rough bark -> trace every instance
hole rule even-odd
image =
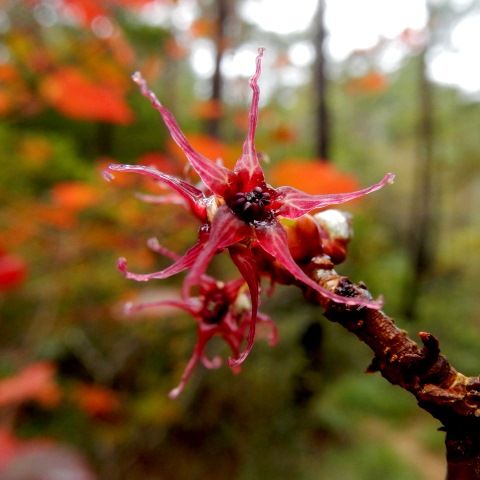
[[[313,290],[305,290],[306,298],[325,307],[325,315],[328,319],[341,325],[355,335],[372,349],[374,357],[368,371],[377,371],[392,384],[400,386],[414,395],[420,407],[440,421],[446,434],[446,448],[448,468],[448,480],[480,479],[480,377],[468,377],[457,371],[440,352],[438,340],[429,332],[419,332],[421,346],[409,337],[407,332],[397,327],[392,319],[380,310],[351,307],[326,300]],[[348,278],[339,275],[333,270],[327,270],[317,267],[312,263],[309,270],[312,278],[325,288],[342,296],[353,297],[372,298],[365,285],[352,283]]]

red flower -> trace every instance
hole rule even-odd
[[[377,190],[394,180],[394,175],[389,173],[379,182],[367,188],[354,192],[339,194],[311,195],[289,186],[274,188],[266,183],[256,150],[254,142],[258,116],[259,93],[258,80],[260,75],[263,49],[259,49],[256,61],[256,70],[249,83],[253,92],[247,137],[241,155],[232,171],[220,164],[213,162],[194,150],[181,130],[171,112],[161,104],[138,71],[133,77],[141,92],[161,115],[175,143],[180,147],[206,187],[205,192],[180,179],[161,173],[155,169],[141,166],[112,164],[108,167],[112,171],[133,172],[148,176],[174,189],[188,204],[193,212],[202,222],[199,240],[186,254],[165,270],[148,275],[137,275],[126,272],[126,265],[122,259],[120,267],[129,277],[138,280],[148,280],[152,278],[165,278],[181,271],[190,269],[183,285],[183,296],[188,299],[192,287],[200,284],[209,263],[216,253],[227,248],[234,262],[248,285],[252,301],[252,313],[246,351],[230,363],[237,366],[244,361],[253,346],[259,296],[259,270],[251,248],[256,247],[272,257],[295,278],[330,300],[356,307],[380,308],[381,303],[377,301],[343,297],[327,291],[310,278],[293,259],[288,247],[286,232],[277,217],[296,219],[313,210],[350,201]]]
[[[207,369],[218,368],[222,362],[220,357],[208,358],[204,351],[207,343],[215,336],[223,338],[230,348],[235,359],[239,356],[241,346],[246,336],[252,313],[247,297],[243,294],[242,290],[245,283],[243,279],[226,282],[220,282],[206,275],[202,275],[199,285],[199,296],[188,298],[184,300],[164,300],[160,301],[126,306],[127,313],[137,312],[146,308],[165,306],[171,306],[180,308],[191,314],[197,322],[197,340],[191,357],[182,375],[178,386],[169,392],[170,399],[176,398],[181,394],[195,367],[200,360]],[[271,327],[269,342],[273,346],[277,340],[277,330],[273,322],[268,316],[258,313],[257,318]],[[231,370],[237,374],[239,366],[230,364]]]

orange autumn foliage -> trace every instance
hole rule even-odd
[[[297,133],[292,129],[285,125],[280,125],[271,132],[272,139],[276,142],[285,143],[290,143],[294,142],[297,138]]]
[[[214,138],[206,135],[196,134],[189,134],[188,139],[193,148],[212,161],[215,161],[220,158],[226,166],[230,168],[233,166],[238,156],[238,152],[225,144]],[[179,147],[170,139],[168,142],[168,149],[182,164],[186,163],[185,155]]]
[[[386,90],[388,86],[388,81],[387,77],[383,74],[375,71],[371,71],[365,75],[361,77],[355,78],[349,81],[347,85],[347,91],[352,94],[365,93],[378,93],[382,92]]]
[[[210,19],[202,17],[195,20],[190,27],[189,31],[193,38],[205,37],[212,37],[216,31],[216,27],[214,22]]]
[[[171,58],[175,60],[180,60],[186,57],[188,52],[187,48],[182,45],[177,39],[173,38],[169,38],[165,45],[165,51],[167,55]]]
[[[97,204],[100,197],[100,191],[88,183],[71,181],[58,183],[52,188],[51,193],[53,201],[57,206],[73,211],[79,211]]]
[[[19,76],[17,69],[12,65],[8,63],[3,63],[1,64],[0,65],[0,81],[2,84],[5,83],[10,83],[18,80]]]
[[[224,112],[223,106],[221,102],[216,100],[206,100],[208,101],[199,102],[195,105],[194,114],[197,118],[207,119],[207,120],[220,118]]]
[[[111,417],[119,413],[121,407],[121,403],[117,394],[113,391],[104,387],[96,385],[80,384],[73,389],[73,399],[80,409],[93,418],[106,418]]]
[[[341,172],[331,163],[292,158],[273,166],[270,172],[273,185],[289,185],[311,194],[338,193],[354,191],[359,189],[359,183],[353,175]]]
[[[54,205],[38,204],[35,208],[35,214],[39,223],[62,230],[69,230],[76,226],[77,220],[76,212]]]
[[[48,408],[52,408],[59,404],[61,394],[59,388],[54,379],[56,368],[52,363],[44,361],[30,364],[14,376],[0,380],[0,407],[5,407],[13,405],[17,405],[27,401],[34,401]]]
[[[158,170],[171,175],[176,175],[181,173],[181,169],[177,163],[167,156],[157,152],[147,152],[138,158],[137,163],[141,165],[150,166],[155,168]]]
[[[41,84],[41,92],[46,102],[62,114],[70,118],[85,120],[90,120],[121,124],[127,124],[132,121],[133,116],[121,90],[112,88],[112,86],[93,81],[78,70],[72,67],[65,67],[45,77]]]
[[[25,166],[32,170],[36,170],[44,167],[45,164],[54,153],[54,147],[49,139],[41,135],[30,135],[21,139],[18,145],[17,150],[19,154],[24,162]]]
[[[0,116],[2,116],[8,114],[12,109],[12,103],[10,94],[8,92],[0,90]]]
[[[19,441],[14,435],[12,431],[6,427],[0,427],[0,474],[3,469],[10,461],[16,454],[19,448]]]
[[[83,23],[88,24],[96,18],[96,17],[106,15],[106,10],[102,4],[104,2],[96,0],[63,0],[64,5],[66,6],[70,14],[74,16]]]
[[[67,9],[69,14],[74,16],[77,20],[86,25],[90,24],[96,17],[109,15],[115,7],[126,8],[139,8],[152,0],[63,0],[63,4]]]

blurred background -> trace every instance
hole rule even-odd
[[[173,111],[195,148],[211,159],[222,158],[229,167],[237,159],[245,133],[250,94],[248,84],[258,46],[266,47],[261,87],[261,108],[257,145],[272,185],[290,184],[315,194],[348,191],[378,181],[386,171],[397,172],[396,184],[345,208],[353,214],[355,235],[347,262],[337,269],[357,281],[364,280],[376,297],[383,293],[386,311],[413,335],[424,329],[439,337],[442,349],[458,370],[470,375],[479,374],[479,316],[480,218],[476,213],[480,200],[480,70],[477,63],[480,40],[480,2],[473,0],[295,0],[0,0],[0,478],[5,479],[284,479],[443,479],[443,436],[437,423],[417,407],[410,395],[377,376],[363,374],[371,359],[370,350],[338,326],[329,323],[292,288],[279,287],[262,305],[278,324],[281,339],[274,349],[259,340],[239,375],[234,376],[226,366],[211,372],[199,366],[179,401],[168,400],[168,391],[176,385],[196,339],[193,319],[172,311],[130,318],[122,315],[122,304],[131,300],[169,298],[183,278],[140,284],[124,279],[114,266],[118,256],[126,256],[133,271],[154,271],[169,263],[147,249],[144,242],[153,236],[180,253],[192,244],[197,226],[183,209],[141,203],[135,192],[155,193],[154,187],[133,176],[120,176],[107,185],[100,173],[109,161],[152,165],[168,173],[182,175],[186,161],[172,143],[158,115],[132,85],[129,74],[140,69],[163,102]],[[212,271],[221,277],[232,271],[228,260],[215,262]],[[227,356],[220,341],[211,351]]]

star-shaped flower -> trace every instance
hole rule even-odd
[[[142,93],[163,118],[172,138],[185,154],[191,166],[199,176],[206,188],[201,190],[185,181],[165,174],[152,168],[135,165],[123,165],[113,164],[108,167],[112,171],[135,172],[149,177],[168,186],[181,196],[202,224],[198,241],[186,254],[165,270],[144,276],[128,273],[129,277],[138,280],[147,280],[153,278],[164,278],[184,270],[189,269],[182,288],[184,298],[188,298],[193,287],[199,284],[212,258],[220,251],[228,249],[232,259],[248,285],[252,300],[252,311],[247,346],[243,353],[231,361],[231,365],[238,365],[244,361],[253,346],[259,298],[259,271],[251,248],[259,249],[272,257],[296,279],[332,301],[358,307],[380,308],[381,301],[342,297],[324,289],[308,276],[293,259],[288,247],[286,232],[279,221],[279,217],[296,219],[313,210],[343,203],[373,192],[392,182],[395,176],[390,172],[378,183],[355,192],[340,194],[311,195],[289,186],[274,188],[266,182],[255,146],[255,135],[258,118],[259,92],[258,80],[260,75],[263,49],[259,49],[255,72],[249,81],[253,93],[249,116],[248,132],[241,155],[232,171],[220,164],[211,161],[193,149],[172,114],[158,99],[138,72],[132,76]],[[126,265],[122,262],[120,266],[126,273]]]
[[[182,300],[163,300],[154,302],[126,305],[126,313],[130,314],[148,308],[166,306],[172,306],[185,310],[194,317],[197,323],[197,340],[191,357],[185,368],[177,387],[170,391],[169,396],[173,399],[180,395],[189,379],[196,365],[201,361],[205,367],[210,369],[217,368],[222,364],[221,358],[217,356],[211,359],[206,356],[205,349],[208,342],[215,336],[221,337],[228,345],[234,358],[238,357],[249,327],[251,316],[251,304],[247,296],[243,291],[245,284],[243,279],[226,282],[220,282],[209,276],[202,275],[199,285],[199,295]],[[278,336],[276,326],[268,316],[258,313],[257,320],[264,323],[270,328],[269,338],[269,344],[273,346],[277,341]],[[238,373],[240,367],[236,365],[230,365],[233,372]]]

